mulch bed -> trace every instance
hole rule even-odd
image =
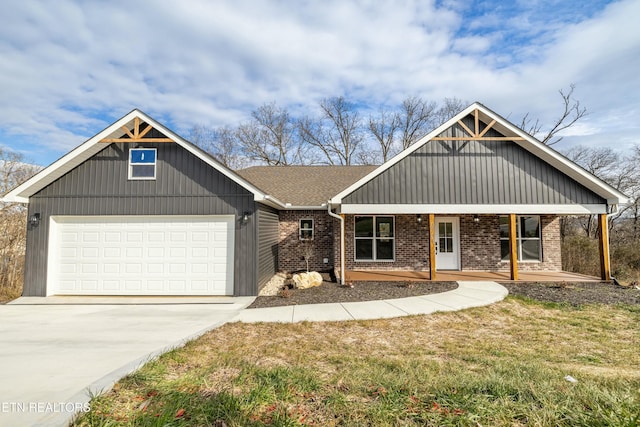
[[[260,296],[247,308],[256,308],[306,304],[354,302],[400,298],[446,292],[457,288],[457,284],[453,282],[355,282],[353,288],[339,285],[337,283],[325,281],[321,286],[307,289],[292,289],[288,291],[288,297],[276,296]]]
[[[400,298],[445,292],[457,288],[457,284],[453,282],[356,282],[353,288],[342,286],[332,282],[323,282],[322,286],[303,290],[296,289],[288,290],[288,297],[276,296],[259,296],[248,308],[270,307],[305,304],[352,302]],[[506,287],[511,295],[518,295],[545,302],[564,303],[576,306],[584,304],[624,304],[635,305],[640,304],[640,290],[630,287],[624,287],[609,283],[591,282],[551,283],[521,282],[515,283],[505,282],[501,285]]]
[[[522,282],[512,283],[506,282],[500,284],[506,287],[511,295],[517,295],[526,297],[545,302],[564,303],[576,306],[584,304],[622,304],[635,305],[640,304],[640,290],[630,287],[619,286],[612,283],[600,282],[574,282],[542,283]]]

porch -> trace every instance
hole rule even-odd
[[[352,270],[346,270],[346,282],[369,281],[426,281],[430,280],[430,271],[412,271]],[[562,271],[539,271],[535,272],[519,272],[518,281],[527,282],[596,282],[602,280],[597,277]],[[472,271],[437,271],[437,281],[511,281],[510,272]]]

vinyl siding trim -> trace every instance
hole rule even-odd
[[[565,204],[494,204],[490,205],[474,204],[341,204],[339,211],[343,214],[423,214],[427,213],[440,214],[540,214],[582,215],[599,214],[607,214],[607,206],[603,204],[577,204],[573,205]]]

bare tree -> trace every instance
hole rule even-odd
[[[231,169],[237,170],[247,166],[248,160],[242,152],[235,130],[228,126],[213,129],[201,125],[193,127],[190,132],[190,141],[210,154],[220,162]]]
[[[383,163],[385,162],[395,153],[396,137],[396,133],[401,126],[399,113],[392,113],[385,110],[381,110],[376,117],[370,116],[369,121],[369,130],[378,143]]]
[[[24,253],[26,245],[26,220],[27,210],[23,204],[0,202],[0,254],[0,300],[13,298],[19,296],[22,288],[22,283],[24,260]],[[0,147],[0,196],[28,179],[40,169],[38,166],[27,164],[21,154],[5,150]]]
[[[357,154],[364,140],[362,120],[354,104],[347,102],[343,96],[323,99],[320,104],[322,114],[316,118],[305,118],[300,121],[299,126],[300,135],[303,141],[320,152],[326,158],[325,163],[336,165],[351,165],[357,163]]]
[[[624,157],[610,147],[598,147],[574,146],[564,152],[565,156],[592,174],[598,177],[619,191],[631,196],[633,201],[633,195],[638,196],[638,188],[640,184],[640,176],[637,166],[639,161],[632,156]],[[578,218],[581,227],[587,236],[596,238],[597,228],[595,215]],[[617,221],[629,215],[635,204],[631,203],[620,207],[617,213],[609,216],[609,227],[613,228]]]
[[[447,121],[459,113],[467,107],[469,103],[456,97],[451,98],[444,98],[441,105],[435,112],[435,118],[433,122],[431,128],[434,129]]]
[[[580,101],[573,99],[573,94],[575,89],[575,85],[571,83],[569,91],[565,93],[562,89],[559,90],[563,103],[563,109],[560,115],[549,129],[542,135],[543,125],[537,118],[534,122],[529,116],[529,113],[525,114],[519,127],[531,135],[538,138],[541,142],[549,146],[554,145],[561,141],[562,137],[557,135],[558,133],[572,126],[581,119],[588,114],[587,109],[581,106]]]
[[[435,123],[438,119],[436,114],[438,106],[436,102],[427,102],[418,97],[414,96],[405,99],[402,104],[398,118],[400,125],[401,134],[400,139],[402,149],[406,149],[425,135],[432,129],[444,122]],[[462,109],[462,106],[454,115]]]
[[[273,103],[263,105],[256,110],[252,112],[252,120],[239,126],[237,132],[238,139],[246,156],[252,160],[268,165],[276,166],[306,163],[302,145],[298,137],[295,121],[290,116],[287,110],[278,107]]]

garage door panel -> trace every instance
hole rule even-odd
[[[233,217],[178,217],[162,216],[155,217],[52,217],[49,256],[48,294],[123,295],[224,295],[233,293],[233,246],[234,222]]]

